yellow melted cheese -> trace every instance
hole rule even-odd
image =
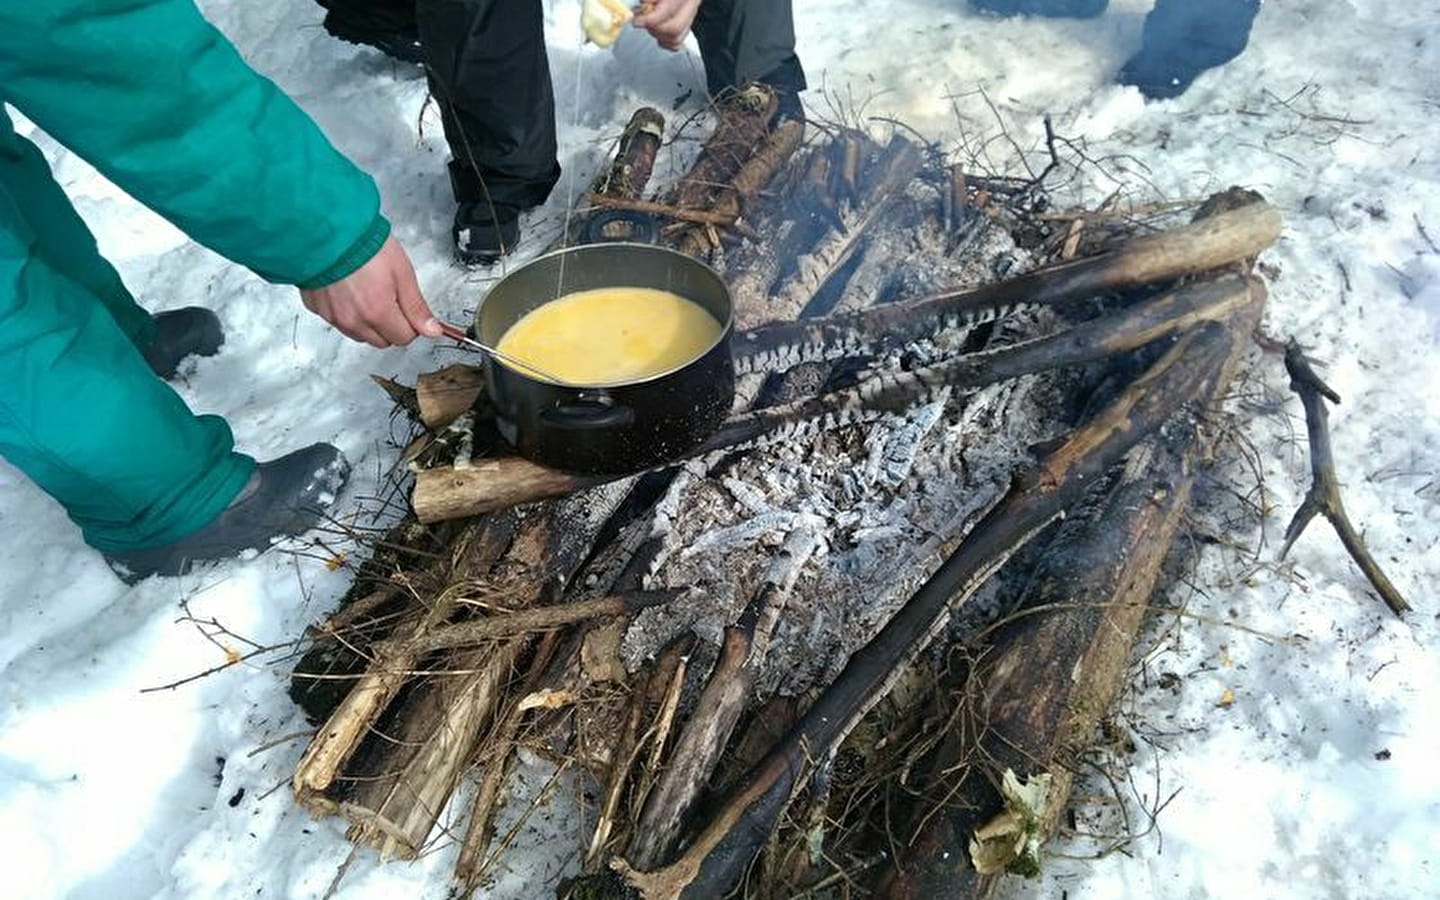
[[[608,384],[637,381],[675,369],[695,359],[712,346],[723,326],[703,307],[676,294],[653,288],[619,287],[577,291],[541,305],[521,318],[504,333],[496,347],[501,353],[527,363],[572,384]]]

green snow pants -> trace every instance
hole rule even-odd
[[[251,458],[234,452],[230,428],[220,416],[194,416],[179,396],[152,372],[139,351],[153,339],[153,320],[131,297],[114,268],[100,255],[94,238],[54,179],[39,149],[15,133],[10,120],[0,105],[0,454],[61,504],[92,547],[111,552],[151,548],[183,538],[212,521],[244,486],[255,464]]]

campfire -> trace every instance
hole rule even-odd
[[[976,176],[898,130],[885,142],[854,129],[770,123],[775,97],[751,90],[729,100],[689,174],[657,201],[643,198],[665,132],[662,115],[647,108],[634,116],[566,240],[653,239],[714,266],[735,298],[737,398],[729,419],[686,458],[628,475],[573,474],[518,458],[498,435],[480,368],[464,363],[388,389],[419,432],[404,456],[414,471],[413,514],[379,542],[343,606],[313,633],[313,647],[295,671],[292,694],[321,725],[292,780],[298,801],[317,815],[345,815],[354,840],[403,859],[422,852],[462,783],[472,783],[455,874],[464,889],[479,888],[507,846],[495,818],[519,751],[540,755],[578,785],[587,836],[561,897],[837,896],[856,887],[883,897],[981,896],[1004,871],[1033,871],[1038,842],[1053,829],[1069,794],[1078,755],[1093,742],[1185,512],[1193,484],[1223,425],[1219,402],[1243,360],[1266,296],[1252,263],[1280,232],[1279,216],[1257,195],[1234,189],[1193,210],[1193,221],[1154,231],[1118,216],[1056,215],[1045,207],[1044,178]]]

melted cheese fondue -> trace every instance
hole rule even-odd
[[[541,305],[521,318],[504,333],[496,347],[501,353],[530,364],[569,383],[602,385],[642,380],[687,364],[713,346],[723,327],[708,311],[691,301],[670,292],[652,288],[618,287],[578,291]]]

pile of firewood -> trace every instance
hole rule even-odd
[[[1249,269],[1280,231],[1279,216],[1255,195],[1234,190],[1200,209],[1192,223],[1157,233],[1090,240],[1073,226],[1058,233],[1003,200],[1040,191],[1036,183],[973,177],[902,135],[882,143],[854,129],[830,129],[806,143],[802,122],[770,126],[775,98],[755,91],[731,99],[690,173],[658,199],[643,197],[665,130],[657,111],[637,112],[570,239],[622,236],[637,228],[714,264],[731,286],[736,305],[737,408],[720,431],[685,462],[632,476],[576,476],[509,456],[489,422],[479,371],[463,364],[388,390],[416,417],[414,514],[377,546],[343,607],[315,630],[313,648],[295,671],[293,694],[321,724],[293,779],[296,798],[312,812],[347,816],[354,838],[392,857],[418,854],[463,780],[475,780],[455,874],[473,890],[504,848],[493,823],[517,749],[525,746],[579,776],[593,813],[564,894],[577,897],[837,896],[855,886],[888,897],[980,896],[1004,870],[1025,871],[1065,805],[1073,770],[1119,685],[1138,628],[1215,435],[1219,401],[1246,351],[1266,293]]]

